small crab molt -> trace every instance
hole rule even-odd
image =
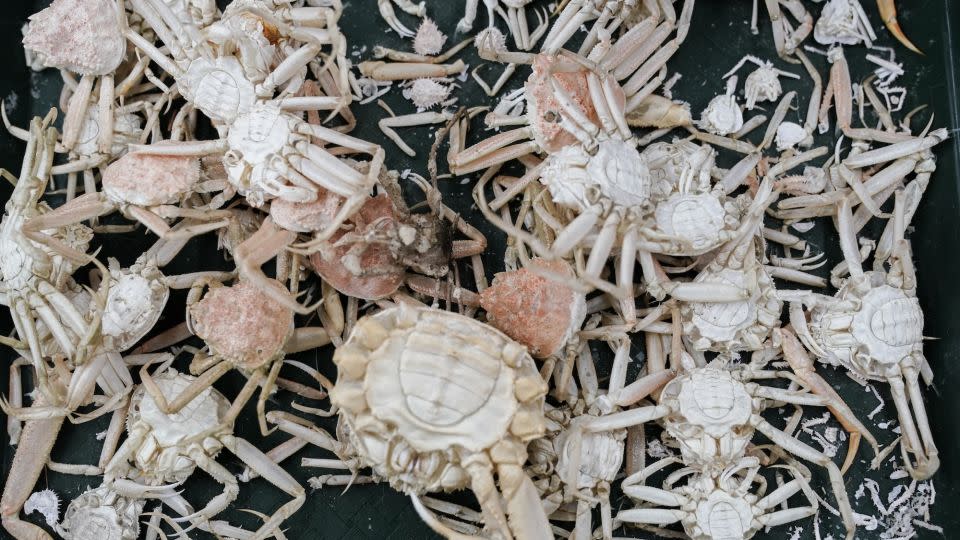
[[[547,389],[526,349],[491,327],[464,316],[428,308],[416,308],[402,305],[359,319],[349,338],[333,355],[340,374],[330,398],[350,428],[350,438],[362,461],[397,489],[414,496],[431,491],[450,491],[471,487],[480,502],[487,526],[507,537],[552,538],[534,483],[521,470],[527,459],[526,443],[544,434],[544,395]],[[494,486],[494,471],[499,479],[501,496]]]
[[[63,518],[56,531],[66,540],[135,540],[139,538],[140,528],[139,518],[146,501],[142,499],[124,497],[104,485],[86,491],[69,503]]]
[[[650,195],[651,185],[649,169],[633,143],[616,139],[607,139],[599,141],[592,153],[578,144],[564,147],[549,157],[541,174],[541,180],[547,187],[556,203],[582,211],[586,210],[599,202],[625,208],[644,206]]]

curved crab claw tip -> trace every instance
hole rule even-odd
[[[899,42],[910,50],[921,55],[925,54],[911,42],[905,35],[898,22],[896,8],[893,0],[877,0],[878,8],[885,25],[890,32]]]

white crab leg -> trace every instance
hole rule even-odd
[[[622,489],[624,494],[632,499],[636,499],[662,506],[679,507],[689,503],[689,499],[678,493],[668,491],[650,486],[642,485],[624,485]],[[623,512],[618,517],[619,520]]]
[[[669,509],[643,508],[645,509],[635,509],[621,510],[616,517],[617,520],[629,523],[660,525],[667,525],[679,522],[685,518],[688,514],[686,511]]]
[[[850,168],[859,168],[895,160],[927,150],[947,139],[949,134],[945,127],[931,132],[928,136],[895,143],[882,148],[868,151],[847,158],[843,163]]]
[[[599,417],[591,418],[585,421],[582,425],[584,430],[588,432],[595,432],[608,431],[627,428],[628,427],[641,424],[662,418],[672,411],[669,407],[662,405],[655,405],[633,409]]]

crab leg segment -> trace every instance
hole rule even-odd
[[[895,0],[877,0],[878,9],[882,20],[887,28],[898,41],[910,50],[919,54],[923,54],[904,34],[897,20],[897,13],[895,5]]]
[[[795,335],[789,329],[776,329],[774,335],[779,335],[785,358],[796,375],[816,394],[827,399],[826,406],[850,435],[850,441],[846,457],[841,470],[841,474],[845,474],[855,458],[859,445],[861,437],[866,438],[877,456],[880,451],[878,444],[871,432],[857,419],[853,412],[831,386],[821,377],[817,374],[812,361]]]

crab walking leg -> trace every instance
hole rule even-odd
[[[300,314],[308,314],[313,312],[317,306],[304,306],[298,303],[290,291],[276,281],[269,278],[263,273],[261,267],[296,239],[296,233],[278,227],[273,223],[272,219],[268,217],[257,232],[238,246],[234,251],[234,257],[240,275],[249,280],[265,293],[282,305]]]
[[[850,168],[860,168],[886,162],[892,161],[925,151],[949,138],[949,132],[944,128],[933,131],[927,137],[919,137],[904,141],[896,142],[885,147],[867,151],[848,158],[842,163]]]
[[[853,412],[831,386],[821,377],[817,374],[812,360],[806,352],[794,333],[787,329],[778,329],[774,331],[781,341],[785,358],[793,371],[805,384],[809,385],[814,393],[827,399],[826,406],[849,434],[850,438],[847,454],[841,469],[841,474],[845,474],[855,458],[859,445],[861,437],[865,438],[873,449],[875,455],[879,455],[880,450],[877,441],[870,431],[858,420]]]
[[[901,367],[907,384],[907,389],[920,435],[922,440],[925,460],[919,466],[913,467],[916,473],[913,477],[927,479],[939,468],[938,450],[935,445],[923,402],[923,398],[919,382],[919,374],[917,368],[912,365]]]
[[[837,211],[838,231],[841,250],[848,267],[851,278],[858,279],[863,277],[860,254],[857,245],[856,232],[854,228],[853,219],[849,201],[845,198],[841,203]]]
[[[190,453],[190,457],[200,469],[209,474],[212,478],[223,486],[223,492],[211,499],[205,507],[194,513],[177,519],[176,521],[206,522],[222,512],[235,500],[239,493],[239,484],[236,478],[224,467],[211,458],[203,450]]]
[[[233,369],[232,365],[226,361],[221,361],[203,373],[189,384],[186,388],[171,401],[168,401],[148,370],[150,364],[146,364],[140,369],[141,382],[146,390],[154,400],[159,410],[165,414],[175,414],[192,401],[211,385]]]
[[[435,514],[428,508],[423,503],[420,497],[416,494],[410,492],[411,501],[417,513],[424,522],[429,527],[435,532],[445,538],[451,540],[474,540],[477,536],[462,533],[452,529],[439,520]]]
[[[281,524],[285,520],[296,512],[305,503],[305,490],[293,477],[261,451],[244,439],[232,436],[227,436],[222,439],[225,446],[250,468],[267,481],[294,498],[276,510],[251,538],[255,540],[261,540],[270,536]]]
[[[911,374],[916,385],[916,390],[911,389],[908,398],[903,377],[899,376],[891,376],[887,377],[896,407],[901,428],[903,432],[901,446],[905,467],[913,478],[917,480],[924,480],[930,477],[939,467],[938,451],[933,444],[932,437],[929,433],[929,425],[925,427],[924,439],[922,443],[918,431],[919,417],[915,420],[911,412],[911,401],[915,412],[923,408],[922,397],[919,393],[919,386],[916,382],[917,374],[915,368]],[[925,411],[922,420],[927,421]],[[923,444],[929,441],[929,446]]]
[[[471,478],[471,488],[480,504],[485,523],[493,530],[497,531],[506,540],[512,540],[513,536],[510,531],[506,514],[502,505],[500,494],[497,489],[492,472],[493,464],[482,454],[477,456],[464,465]]]
[[[522,465],[526,460],[525,450],[523,455],[517,455],[514,463],[499,463],[497,467],[497,474],[502,496],[505,500],[506,509],[512,531],[520,540],[550,540],[554,538],[538,492],[532,481],[524,471]]]
[[[611,431],[645,423],[662,418],[670,413],[670,408],[663,405],[658,405],[638,408],[598,417],[592,418],[582,423],[584,431],[591,432]]]
[[[751,422],[756,429],[765,435],[775,444],[781,447],[791,454],[826,468],[830,478],[830,483],[836,499],[838,509],[847,531],[847,540],[853,540],[856,530],[856,525],[854,520],[853,513],[840,471],[836,464],[828,457],[802,442],[788,435],[768,422],[758,415],[752,415]]]
[[[415,157],[416,153],[393,128],[400,127],[412,127],[444,123],[450,119],[450,115],[445,113],[428,111],[424,112],[392,117],[383,118],[378,121],[378,126],[383,133],[388,137],[406,154],[411,157]]]
[[[876,129],[852,127],[853,110],[852,99],[852,89],[848,65],[841,47],[831,50],[829,58],[832,63],[830,71],[830,78],[825,97],[821,106],[820,117],[822,125],[826,117],[826,110],[830,105],[830,98],[833,99],[838,126],[845,135],[854,139],[871,140],[889,143],[896,143],[910,139],[909,134],[899,133],[892,133]]]
[[[912,51],[919,54],[923,54],[904,34],[897,20],[897,13],[894,0],[877,0],[878,9],[882,20],[889,31],[899,42]]]
[[[4,529],[16,538],[33,539],[51,539],[50,535],[37,526],[19,519],[19,512],[32,492],[35,484],[47,462],[48,457],[64,421],[64,416],[58,415],[52,418],[29,420],[25,422],[15,454],[0,499],[0,518]],[[41,398],[34,403],[41,406],[45,404]]]
[[[90,102],[95,75],[83,75],[72,95],[68,106],[67,113],[64,119],[64,130],[61,144],[68,151],[73,149],[77,144],[83,122]]]
[[[536,152],[539,146],[532,140],[532,131],[528,126],[501,133],[489,138],[448,157],[449,166],[454,174],[461,175],[491,167],[521,156]]]

